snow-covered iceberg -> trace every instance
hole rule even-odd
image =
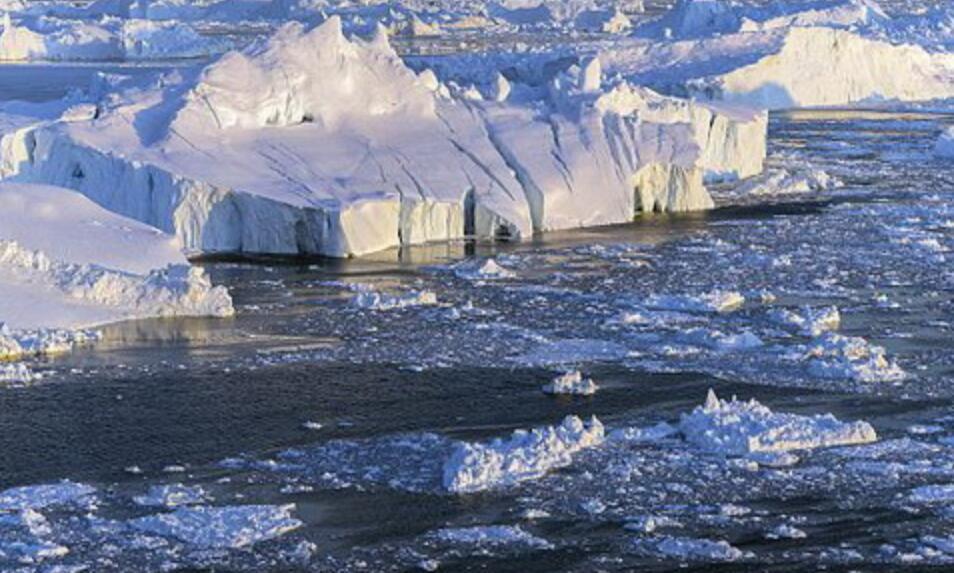
[[[243,52],[230,52],[208,66],[171,73],[147,87],[131,81],[100,101],[92,118],[36,129],[29,148],[32,179],[77,189],[105,207],[178,236],[187,249],[206,252],[240,252],[342,256],[358,255],[401,245],[474,236],[522,238],[533,232],[628,222],[641,211],[680,211],[712,207],[703,176],[744,177],[760,171],[765,151],[766,116],[758,112],[688,103],[623,84],[604,89],[598,60],[559,76],[543,97],[483,99],[441,83],[432,71],[412,72],[391,48],[383,31],[368,42],[346,39],[336,17],[309,31],[294,22]]]

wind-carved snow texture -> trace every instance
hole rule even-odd
[[[242,52],[231,52],[205,67],[179,70],[150,85],[119,82],[98,105],[96,119],[64,123],[35,131],[31,179],[75,188],[110,209],[177,235],[187,249],[209,252],[224,251],[342,256],[362,254],[402,245],[472,236],[521,238],[542,231],[629,222],[639,212],[697,210],[713,206],[702,178],[738,178],[760,172],[768,117],[762,112],[675,100],[623,82],[602,87],[599,61],[561,73],[545,92],[526,90],[501,102],[470,97],[459,88],[441,83],[429,69],[415,75],[397,55],[381,30],[371,41],[347,40],[336,17],[310,31],[291,23]]]

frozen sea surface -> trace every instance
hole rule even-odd
[[[743,197],[731,186],[715,190],[723,209],[693,216],[647,216],[632,225],[554,235],[519,245],[437,244],[353,261],[206,261],[216,281],[230,285],[238,315],[226,320],[185,319],[144,321],[108,326],[95,346],[31,364],[41,379],[0,388],[0,571],[81,570],[493,571],[708,570],[717,562],[721,570],[889,570],[930,565],[940,570],[954,562],[950,504],[954,483],[954,302],[954,170],[930,154],[935,138],[954,118],[943,113],[872,111],[799,112],[772,116],[770,172],[823,172],[840,183]],[[763,403],[752,426],[725,426],[738,439],[772,440],[798,430],[800,448],[701,448],[697,425],[688,440],[679,421],[704,402],[710,387],[722,398]],[[459,494],[443,480],[462,442],[479,455],[468,462],[475,475],[525,475]],[[569,369],[595,381],[600,391],[588,396],[546,394],[539,389]],[[853,445],[809,436],[822,421],[788,415],[824,417],[825,428],[858,427],[870,442]],[[602,423],[599,439],[557,429],[567,415]],[[426,304],[366,304],[368,299]]]

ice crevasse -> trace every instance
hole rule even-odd
[[[242,52],[230,52],[205,67],[180,70],[145,85],[132,80],[115,84],[87,115],[36,129],[13,154],[25,158],[23,178],[76,189],[106,208],[178,236],[188,251],[354,256],[402,245],[472,236],[522,238],[535,232],[628,222],[642,211],[683,211],[712,207],[703,179],[744,177],[761,171],[767,122],[765,113],[726,105],[702,104],[666,97],[624,82],[602,86],[599,59],[560,75],[542,97],[464,98],[427,70],[415,75],[392,49],[383,31],[370,41],[346,38],[335,16],[313,29],[292,22]]]

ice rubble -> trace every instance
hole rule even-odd
[[[21,353],[43,353],[70,346],[81,333],[73,335],[38,329],[78,329],[124,319],[152,316],[192,315],[228,316],[232,313],[231,300],[225,288],[212,286],[204,271],[188,264],[175,238],[139,223],[106,211],[78,193],[65,189],[29,184],[1,183],[0,190],[0,317],[8,329],[0,334],[0,352],[10,359]]]
[[[578,395],[587,396],[597,393],[598,387],[592,379],[583,377],[582,373],[578,371],[570,371],[556,377],[549,383],[542,387],[543,392],[549,394]]]
[[[176,234],[190,250],[355,255],[407,244],[468,236],[521,238],[538,231],[628,222],[640,211],[670,211],[709,208],[712,204],[702,177],[743,177],[760,171],[765,151],[766,115],[756,112],[675,100],[624,83],[603,89],[598,62],[558,76],[544,95],[488,101],[440,82],[430,70],[415,75],[398,57],[381,31],[369,42],[345,39],[337,17],[309,31],[294,22],[242,52],[232,52],[202,69],[183,69],[145,87],[128,81],[99,103],[94,118],[38,128],[23,155],[34,159],[27,175],[35,180],[75,188],[107,208]]]
[[[497,439],[489,443],[476,443],[460,442],[444,466],[443,485],[446,490],[456,493],[468,493],[513,485],[522,481],[538,478],[551,470],[569,465],[574,454],[584,449],[599,445],[604,440],[604,426],[594,417],[587,423],[574,416],[568,416],[560,425],[515,431],[508,441]]]
[[[178,539],[188,544],[203,548],[241,548],[263,541],[276,538],[302,526],[302,522],[293,516],[294,504],[280,506],[256,505],[213,507],[209,506],[181,507],[171,513],[152,515],[129,521],[131,527],[142,532]]]
[[[754,400],[748,402],[720,400],[711,389],[705,403],[682,417],[679,426],[680,430],[689,442],[702,450],[731,455],[744,455],[763,452],[775,452],[874,442],[878,439],[874,428],[866,422],[843,423],[830,414],[826,415],[806,416],[773,412]]]

